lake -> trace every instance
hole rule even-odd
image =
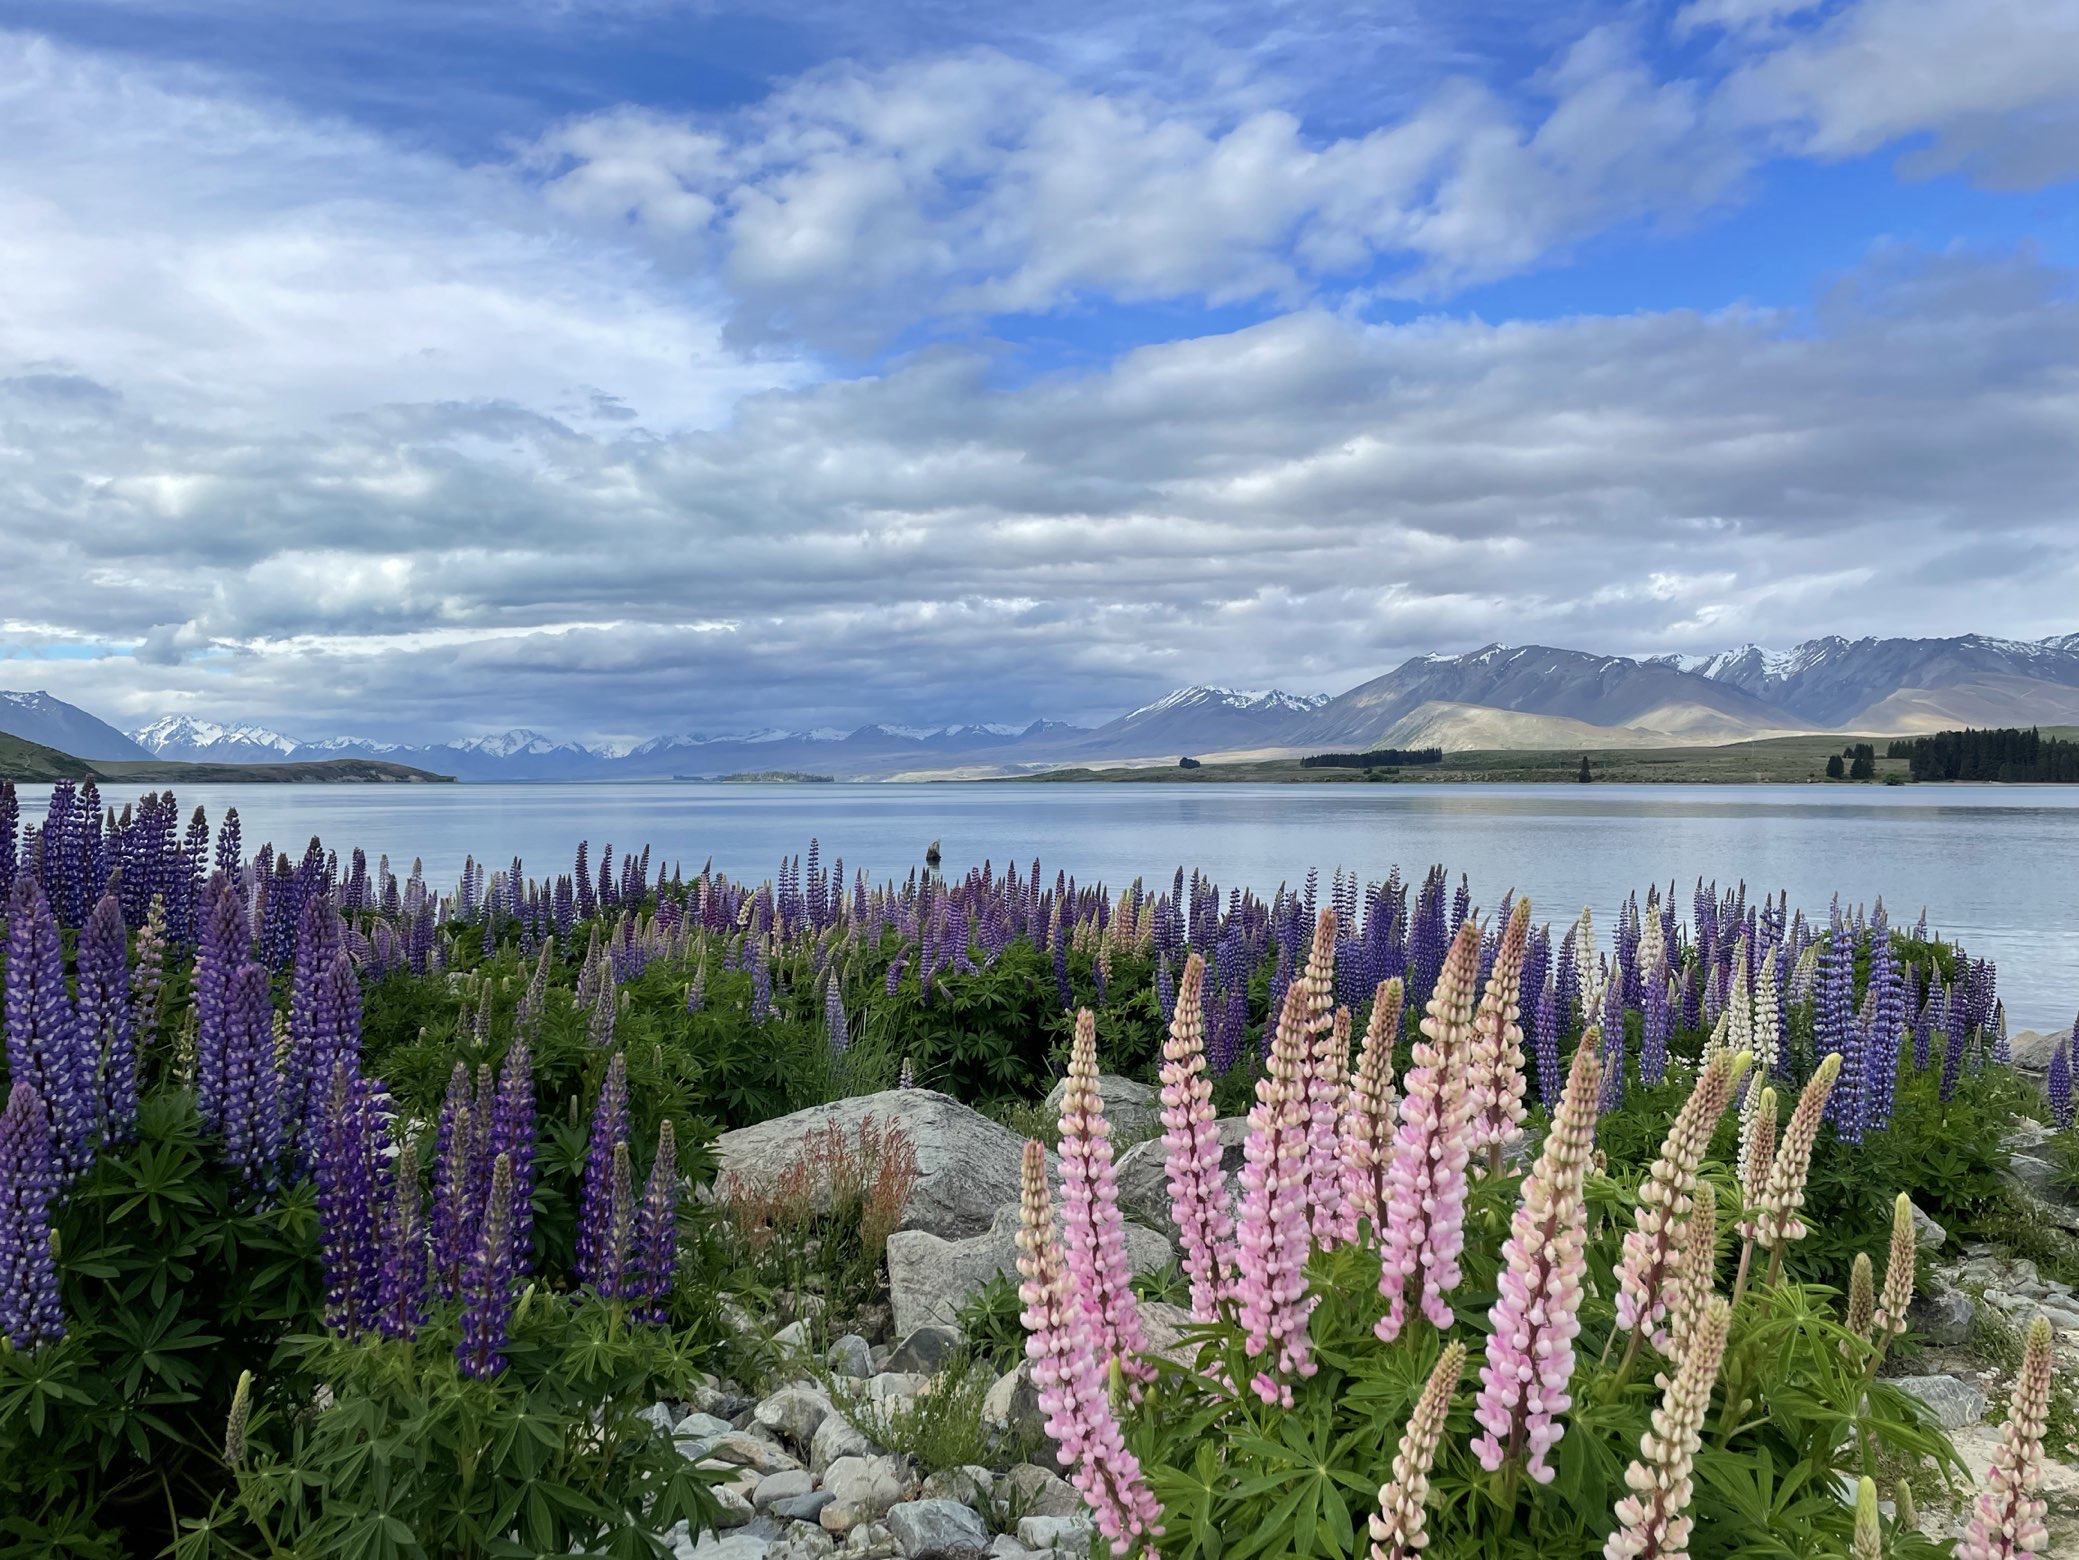
[[[1789,892],[1791,905],[1822,916],[1836,891],[1846,904],[1883,897],[1895,921],[1910,924],[1926,905],[1933,926],[1996,961],[2013,1028],[2067,1027],[2079,1002],[2079,788],[1533,785],[1163,785],[1157,784],[655,785],[197,786],[179,792],[184,809],[205,805],[213,824],[236,805],[248,848],[267,840],[297,853],[313,833],[335,849],[387,853],[401,873],[417,855],[436,884],[451,884],[466,853],[499,866],[518,854],[532,876],[568,870],[577,841],[640,849],[696,872],[706,858],[731,875],[763,878],[818,836],[826,865],[835,854],[875,878],[907,874],[934,837],[942,842],[944,871],[1014,858],[1122,887],[1137,875],[1166,881],[1178,863],[1261,893],[1339,865],[1379,879],[1396,863],[1415,878],[1433,861],[1470,874],[1477,903],[1493,906],[1509,888],[1531,896],[1539,920],[1568,921],[1587,903],[1606,934],[1626,892],[1676,880],[1684,913],[1696,877]],[[22,787],[24,818],[41,816],[47,787]],[[106,787],[103,797],[120,805],[147,787]]]

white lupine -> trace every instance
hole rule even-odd
[[[1686,1513],[1693,1492],[1692,1473],[1704,1421],[1722,1362],[1731,1314],[1725,1299],[1712,1298],[1706,1306],[1674,1378],[1659,1376],[1664,1400],[1653,1412],[1651,1427],[1640,1439],[1640,1455],[1628,1466],[1624,1479],[1630,1492],[1616,1503],[1617,1530],[1610,1535],[1603,1552],[1606,1560],[1686,1560],[1693,1519]]]

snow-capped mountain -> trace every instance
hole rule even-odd
[[[1277,690],[1242,690],[1206,685],[1197,685],[1176,690],[1160,699],[1136,709],[1123,718],[1128,721],[1183,710],[1227,709],[1273,715],[1306,714],[1328,703],[1331,696],[1323,694],[1303,695]]]
[[[1768,652],[1753,646],[1702,659],[1695,672],[1775,704],[1808,725],[1882,733],[1971,725],[2053,724],[2079,720],[2079,633],[2026,641],[1975,634],[1938,639],[1821,637],[1800,644],[1786,652]]]
[[[83,710],[44,691],[0,691],[0,732],[87,760],[143,760],[153,756],[125,734]]]
[[[130,738],[153,756],[169,760],[247,763],[283,762],[297,752],[300,743],[278,732],[256,725],[231,726],[182,715],[165,716],[129,733]]]

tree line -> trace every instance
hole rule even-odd
[[[1438,764],[1442,761],[1443,751],[1439,746],[1412,750],[1385,748],[1355,753],[1328,753],[1305,756],[1300,760],[1302,767],[1333,767],[1364,768]]]
[[[1913,781],[1986,781],[2079,783],[2079,742],[2043,735],[2033,728],[1963,729],[1892,741],[1887,752],[1889,757],[1907,759]]]

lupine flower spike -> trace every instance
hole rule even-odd
[[[1906,1194],[1900,1192],[1895,1201],[1893,1222],[1885,1276],[1873,1317],[1873,1339],[1881,1353],[1906,1328],[1908,1311],[1914,1292],[1916,1239],[1912,1215],[1912,1205]]]
[[[1383,1231],[1394,1136],[1396,1096],[1392,1071],[1394,1047],[1402,1031],[1403,983],[1397,976],[1379,983],[1352,1081],[1342,1136],[1342,1156],[1345,1173],[1344,1217],[1346,1238],[1355,1239],[1359,1220],[1369,1221],[1375,1237]]]
[[[2026,1338],[2022,1365],[2015,1384],[2009,1416],[1965,1533],[1956,1546],[1956,1560],[2032,1560],[2044,1551],[2049,1536],[2044,1521],[2046,1506],[2039,1494],[2052,1373],[2052,1335],[2049,1321],[2039,1314],[2030,1325]]]
[[[1232,1290],[1233,1226],[1221,1165],[1222,1155],[1204,1052],[1203,959],[1195,950],[1189,955],[1175,993],[1161,1072],[1161,1117],[1165,1131],[1165,1161],[1173,1216],[1178,1227],[1183,1267],[1191,1285],[1192,1313],[1197,1320],[1212,1320]]]
[[[1308,1119],[1305,1094],[1308,1053],[1304,1024],[1305,993],[1297,982],[1288,988],[1264,1076],[1257,1081],[1240,1183],[1236,1294],[1249,1357],[1265,1363],[1250,1385],[1265,1402],[1291,1405],[1291,1388],[1284,1374],[1312,1375],[1316,1368],[1306,1327],[1315,1301],[1306,1294],[1304,1267],[1311,1245],[1305,1196],[1309,1165]]]
[[[1130,1288],[1132,1273],[1125,1243],[1124,1221],[1119,1208],[1109,1129],[1099,1091],[1094,1012],[1086,1008],[1079,1012],[1060,1112],[1062,1208],[1062,1234],[1067,1271],[1097,1330],[1095,1340],[1103,1359],[1121,1359],[1127,1372],[1140,1380],[1153,1380],[1153,1369],[1139,1357],[1146,1351],[1137,1304]]]
[[[463,1276],[461,1334],[455,1350],[463,1374],[479,1380],[495,1377],[508,1363],[503,1351],[509,1344],[513,1294],[511,1217],[512,1177],[510,1159],[502,1153],[495,1158],[478,1239]]]
[[[1379,1490],[1379,1510],[1370,1519],[1372,1560],[1415,1560],[1427,1543],[1426,1520],[1430,1474],[1448,1414],[1451,1398],[1461,1376],[1466,1356],[1464,1344],[1455,1340],[1447,1344],[1419,1397],[1395,1452],[1390,1479]]]
[[[1317,919],[1308,960],[1300,983],[1306,994],[1306,1026],[1310,1047],[1305,1088],[1308,1118],[1307,1208],[1314,1241],[1324,1246],[1334,1243],[1342,1228],[1343,1175],[1340,1152],[1340,1131],[1349,1084],[1351,1023],[1347,1011],[1333,1012],[1335,941],[1339,921],[1333,908],[1323,910]]]
[[[1558,1418],[1572,1405],[1569,1391],[1585,1272],[1586,1221],[1582,1193],[1598,1112],[1601,1067],[1594,1046],[1577,1048],[1563,1096],[1535,1165],[1524,1183],[1507,1242],[1497,1301],[1489,1313],[1490,1329],[1475,1416],[1485,1432],[1472,1443],[1483,1466],[1491,1472],[1520,1456],[1527,1456],[1526,1471],[1540,1484],[1555,1477],[1546,1457],[1564,1433]]]
[[[246,1448],[246,1434],[250,1416],[253,1377],[251,1370],[243,1370],[237,1382],[226,1423],[223,1458],[227,1466],[237,1468],[243,1464]]]
[[[1884,1560],[1877,1489],[1874,1479],[1866,1475],[1861,1477],[1858,1484],[1854,1528],[1850,1554],[1852,1560]]]
[[[46,1342],[56,1342],[65,1336],[51,1242],[50,1212],[58,1190],[58,1168],[46,1111],[36,1089],[27,1079],[17,1076],[11,1088],[5,1113],[0,1113],[0,1336],[16,1350],[29,1351]]]
[[[1616,1503],[1618,1526],[1604,1546],[1605,1560],[1687,1560],[1692,1519],[1687,1513],[1693,1489],[1691,1475],[1703,1424],[1723,1357],[1731,1314],[1725,1300],[1713,1299],[1706,1308],[1673,1379],[1658,1377],[1664,1391],[1661,1405],[1653,1411],[1651,1427],[1640,1439],[1640,1455],[1626,1469],[1625,1481],[1630,1492]]]
[[[1769,1283],[1777,1278],[1786,1244],[1804,1238],[1807,1230],[1799,1214],[1805,1199],[1805,1184],[1828,1094],[1841,1070],[1841,1054],[1831,1052],[1813,1072],[1784,1130],[1764,1188],[1756,1224],[1756,1243],[1771,1252]]]
[[[1853,1260],[1845,1316],[1845,1327],[1856,1338],[1865,1342],[1869,1340],[1873,1321],[1875,1305],[1874,1270],[1867,1252],[1858,1252]]]
[[[1670,1281],[1668,1326],[1673,1358],[1680,1359],[1687,1351],[1706,1306],[1715,1290],[1718,1221],[1715,1189],[1709,1181],[1698,1182],[1687,1232]]]
[[[1486,1173],[1499,1173],[1505,1151],[1522,1138],[1524,1114],[1523,1033],[1520,1020],[1521,978],[1529,926],[1530,904],[1527,898],[1516,899],[1474,1017],[1469,1056],[1469,1108],[1473,1121],[1470,1152],[1486,1151]]]

